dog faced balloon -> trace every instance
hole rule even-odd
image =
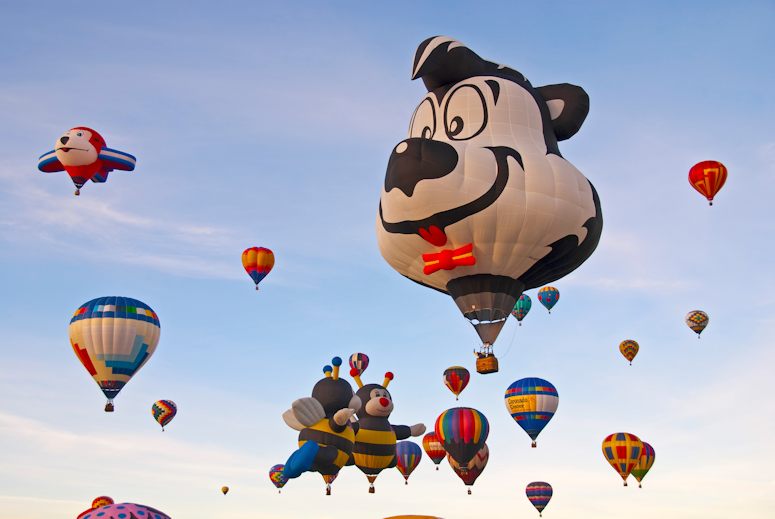
[[[413,79],[422,78],[428,92],[418,105],[411,120],[409,137],[396,145],[389,159],[377,217],[377,238],[382,255],[395,270],[414,281],[449,294],[476,329],[486,348],[493,343],[523,290],[547,284],[562,277],[581,265],[595,250],[602,231],[602,215],[596,190],[583,174],[560,154],[557,142],[572,137],[581,127],[589,108],[589,98],[582,88],[568,84],[534,87],[519,71],[484,60],[460,42],[440,36],[427,39],[417,49],[413,66]]]

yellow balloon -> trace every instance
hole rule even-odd
[[[221,488],[221,492],[225,495],[229,492],[229,488],[228,486],[224,486],[222,487]]]

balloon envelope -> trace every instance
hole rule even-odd
[[[410,441],[401,441],[396,443],[396,467],[407,481],[409,476],[419,464],[422,458],[422,450],[420,446]]]
[[[159,400],[152,405],[152,415],[157,422],[159,423],[163,430],[166,425],[176,416],[177,410],[176,404],[170,400]]]
[[[460,464],[450,456],[448,456],[448,462],[454,471],[466,486],[472,486],[484,470],[489,460],[489,448],[485,443],[469,463],[464,465]]]
[[[521,326],[521,322],[529,312],[532,306],[532,302],[530,297],[526,294],[523,293],[516,302],[512,311],[512,315],[516,318]]]
[[[556,305],[560,297],[559,291],[555,287],[547,286],[540,289],[538,293],[538,298],[540,302],[550,313],[552,308]]]
[[[77,519],[127,519],[131,518],[154,519],[172,519],[168,515],[154,508],[144,505],[129,503],[119,503],[117,504],[110,504],[89,510],[79,515]]]
[[[221,489],[222,494],[226,495],[229,491],[229,487],[227,486],[222,486]]]
[[[602,450],[606,459],[612,467],[622,478],[624,482],[624,486],[628,486],[626,480],[633,469],[638,463],[643,450],[643,445],[638,437],[630,433],[621,432],[608,435],[603,441],[602,446]]]
[[[355,370],[358,376],[362,375],[364,371],[368,368],[369,362],[369,358],[366,354],[362,353],[353,353],[349,359],[349,363],[351,370]]]
[[[276,488],[280,489],[286,484],[287,480],[283,473],[284,464],[276,464],[270,468],[269,472],[269,476],[270,480]]]
[[[639,345],[636,341],[632,340],[625,340],[620,343],[619,348],[621,353],[631,364],[633,360],[637,354],[639,350]]]
[[[552,486],[548,483],[539,481],[529,483],[526,488],[526,493],[527,497],[539,513],[540,516],[541,513],[549,503],[553,494]]]
[[[436,435],[435,430],[426,434],[423,438],[423,447],[426,453],[436,466],[446,457],[447,453],[443,445]]]
[[[709,323],[709,318],[708,314],[700,310],[693,310],[688,313],[685,318],[685,322],[690,329],[695,332],[699,336]]]
[[[554,415],[558,407],[559,397],[556,388],[549,382],[543,379],[532,377],[517,380],[508,387],[505,393],[504,398],[507,410],[516,422],[530,437],[533,441],[532,447],[536,446],[535,440]]]
[[[470,372],[465,368],[461,366],[453,366],[448,368],[444,371],[443,380],[446,386],[456,397],[465,389],[469,382],[470,378]]]
[[[484,444],[489,434],[489,423],[485,415],[475,409],[463,407],[459,407],[446,410],[440,414],[435,423],[435,433],[449,456],[463,466],[467,465],[474,457]]]
[[[251,247],[242,252],[242,263],[244,268],[255,284],[257,289],[259,284],[268,274],[272,269],[275,262],[275,258],[273,253],[270,249],[262,247]]]
[[[108,399],[107,411],[112,410],[112,400],[150,358],[156,350],[160,334],[160,323],[157,315],[149,306],[142,302],[131,298],[110,296],[93,299],[78,308],[70,322],[69,329],[70,342],[77,357],[98,385]]]
[[[689,170],[689,181],[693,188],[705,197],[711,206],[715,196],[725,184],[727,177],[727,169],[721,162],[709,160],[711,161],[703,161],[696,164]]]
[[[643,450],[636,466],[632,469],[631,473],[639,483],[639,488],[641,485],[642,479],[647,475],[655,460],[655,452],[652,446],[646,442],[642,442],[643,446]]]

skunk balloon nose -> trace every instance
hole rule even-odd
[[[382,407],[388,407],[390,401],[386,398],[383,397],[379,399],[379,402]]]
[[[69,140],[69,138],[68,136],[64,136],[59,139],[62,145],[66,145]]]
[[[396,146],[389,160],[384,186],[386,193],[395,188],[401,190],[407,197],[411,197],[417,184],[422,180],[442,178],[454,170],[458,162],[458,154],[452,146],[444,142],[419,138],[410,138],[403,141]]]

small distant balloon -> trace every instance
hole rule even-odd
[[[157,400],[152,406],[152,415],[162,428],[164,432],[164,427],[176,416],[177,410],[176,404],[170,400]]]
[[[727,169],[723,164],[717,161],[710,160],[697,163],[689,170],[689,181],[693,188],[706,198],[712,207],[714,197],[725,184],[727,177]]]
[[[284,464],[276,464],[270,468],[269,472],[269,476],[270,480],[278,490],[278,494],[281,488],[286,484],[287,480],[283,473]]]
[[[552,308],[556,305],[560,297],[560,293],[555,287],[549,286],[545,286],[539,290],[538,295],[539,302],[551,313]]]
[[[655,452],[652,446],[645,442],[643,442],[643,450],[636,466],[632,470],[631,474],[639,482],[639,488],[642,487],[641,482],[651,468],[655,460]]]
[[[443,445],[434,431],[425,434],[423,438],[423,448],[428,456],[436,466],[437,471],[439,463],[446,457],[447,453]]]
[[[225,495],[229,492],[229,487],[227,486],[222,486],[221,489],[222,494]]]
[[[548,482],[530,482],[526,488],[526,493],[527,497],[539,513],[539,517],[542,517],[542,512],[548,504],[553,494],[553,488]]]
[[[411,474],[419,464],[422,458],[422,450],[420,446],[410,441],[401,441],[396,443],[396,468],[400,471],[404,478],[407,485],[408,483],[408,479]]]
[[[708,314],[700,310],[693,310],[688,313],[685,318],[685,321],[688,327],[697,334],[699,339],[702,332],[707,326],[709,323],[709,318]]]
[[[625,486],[627,486],[627,478],[638,463],[643,450],[643,444],[639,438],[634,434],[623,432],[609,434],[602,442],[602,450],[606,459],[614,470],[619,474],[623,481]]]
[[[529,312],[532,306],[532,302],[530,297],[526,294],[523,293],[516,302],[514,307],[511,313],[518,321],[521,327],[521,322]]]
[[[517,380],[507,388],[504,397],[506,408],[514,420],[532,439],[532,447],[536,447],[536,440],[539,434],[552,418],[557,410],[559,399],[557,389],[548,381],[534,377]]]
[[[622,355],[628,360],[631,366],[633,360],[637,354],[639,350],[639,345],[637,341],[631,340],[625,340],[620,343],[619,348]]]
[[[369,363],[369,358],[366,354],[362,353],[353,353],[349,359],[349,364],[351,368],[351,372],[352,374],[354,369],[356,373],[357,371],[357,376],[361,376],[368,367]]]
[[[321,474],[321,475],[323,479],[326,484],[326,495],[331,495],[331,486],[336,479],[338,475],[338,472],[334,474]]]
[[[256,290],[259,290],[259,284],[269,273],[272,269],[275,263],[275,258],[273,253],[270,249],[262,247],[251,247],[242,252],[242,262],[244,268],[255,284]]]
[[[114,500],[111,497],[107,496],[100,496],[96,498],[95,498],[92,503],[92,508],[97,508],[108,505],[113,504],[114,504]]]
[[[468,385],[470,378],[470,372],[465,368],[461,366],[453,366],[448,368],[444,371],[443,380],[446,387],[455,395],[457,401],[460,394]]]

